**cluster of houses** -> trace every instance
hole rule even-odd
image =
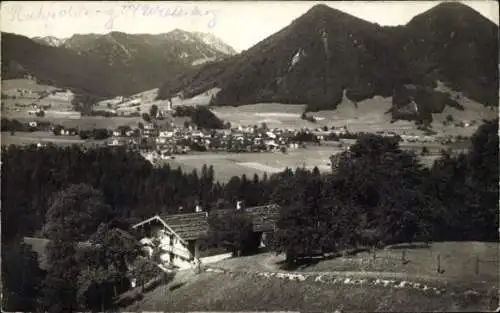
[[[252,152],[277,151],[285,149],[295,149],[299,148],[299,143],[296,137],[301,131],[300,130],[284,129],[275,128],[271,129],[253,126],[249,127],[239,127],[231,129],[213,130],[201,130],[191,127],[186,128],[170,127],[161,129],[152,123],[145,123],[140,131],[130,130],[125,133],[119,130],[113,131],[113,135],[108,141],[108,145],[113,146],[125,146],[131,142],[130,137],[135,137],[138,133],[140,138],[132,141],[137,144],[140,150],[146,153],[154,154],[161,158],[170,156],[171,154],[182,153],[186,153],[193,150],[204,151]],[[320,129],[316,130],[302,130],[302,132],[316,135],[321,141],[325,132]]]

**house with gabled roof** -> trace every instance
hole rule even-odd
[[[214,216],[222,217],[231,213],[235,209],[214,210],[209,212],[203,211],[198,206],[195,213],[156,215],[132,226],[132,228],[137,230],[146,251],[152,256],[155,250],[159,252],[160,258],[165,265],[171,265],[180,269],[194,267],[200,260],[200,247],[203,241],[208,237],[210,228],[209,223],[209,217]],[[260,206],[243,208],[238,201],[237,210],[241,210],[251,218],[253,226],[253,231],[262,238],[269,232],[274,232],[275,226],[279,218],[281,207],[276,204],[271,204]]]

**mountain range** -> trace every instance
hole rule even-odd
[[[17,78],[29,73],[41,81],[102,97],[130,94],[158,87],[167,77],[179,74],[208,62],[212,62],[237,54],[234,49],[211,34],[185,31],[177,29],[168,33],[155,35],[147,34],[128,34],[120,32],[113,32],[106,34],[77,34],[69,38],[43,37],[27,38],[22,36],[6,33],[2,33],[2,78]]]
[[[460,107],[455,100],[446,93],[435,89],[439,83],[469,98],[488,106],[498,106],[498,26],[467,6],[456,2],[444,2],[415,17],[404,26],[388,27],[369,22],[324,5],[316,5],[286,27],[239,54],[229,46],[213,35],[176,30],[160,35],[120,33],[74,35],[66,39],[51,37],[31,38],[2,32],[2,79],[22,77],[29,73],[41,82],[71,89],[75,92],[99,97],[111,97],[131,94],[159,87],[158,99],[166,99],[181,92],[186,97],[195,96],[215,87],[219,90],[210,103],[219,106],[233,106],[263,102],[277,102],[289,104],[306,104],[309,111],[334,109],[345,97],[355,103],[375,96],[392,97],[393,105],[391,112],[396,115],[400,109],[405,116],[415,101],[418,118],[425,119],[449,106]]]
[[[498,105],[498,26],[466,5],[446,2],[442,3],[415,17],[404,26],[386,27],[371,23],[324,5],[317,5],[283,29],[236,56],[203,66],[178,77],[167,79],[159,91],[159,98],[164,99],[182,91],[185,96],[195,95],[217,86],[220,90],[212,101],[213,105],[240,105],[263,102],[277,102],[295,104],[307,104],[310,111],[334,109],[344,96],[355,102],[378,95],[386,97],[393,96],[393,109],[404,107],[414,98],[420,112],[428,116],[432,113],[442,111],[445,105],[457,106],[453,100],[441,93],[436,96],[428,96],[440,81],[451,89],[459,91],[465,96],[484,104],[494,106]]]

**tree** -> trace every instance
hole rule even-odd
[[[11,245],[3,245],[2,254],[2,283],[3,289],[2,306],[3,310],[12,312],[15,311],[37,311],[37,301],[41,294],[42,283],[45,273],[39,268],[37,256],[27,245],[22,243]]]
[[[424,146],[423,148],[422,146],[421,155],[424,156],[429,154],[429,150],[428,147]]]
[[[275,243],[274,250],[277,252],[285,252],[288,266],[292,265],[298,258],[305,257],[309,257],[317,254],[321,254],[325,251],[323,241],[328,232],[330,220],[323,185],[322,178],[317,176],[313,177],[304,172],[297,170],[296,179],[296,185],[302,186],[296,189],[297,195],[297,199],[284,208],[280,216],[277,226],[278,229],[275,235]]]
[[[365,214],[370,225],[375,224],[385,235],[387,241],[396,240],[397,228],[402,217],[404,208],[409,211],[428,221],[431,219],[432,204],[424,190],[427,175],[415,155],[401,150],[396,140],[373,135],[362,135],[349,151],[343,153],[338,159],[337,169],[334,175],[339,180],[341,188],[337,193],[341,200],[350,202],[358,209],[360,214]]]
[[[147,113],[143,113],[142,116],[143,120],[148,123],[151,122],[151,116]]]
[[[149,113],[151,118],[156,118],[158,114],[158,106],[155,104],[153,104],[150,109],[150,113]]]
[[[96,232],[90,237],[89,241],[95,245],[101,259],[108,265],[113,265],[116,270],[122,275],[125,275],[128,269],[128,265],[132,263],[140,254],[140,246],[138,241],[130,234],[124,230],[111,225],[102,223],[99,226]]]
[[[102,194],[94,188],[84,184],[75,184],[55,194],[46,215],[46,223],[42,232],[51,240],[82,241],[87,240],[89,236],[95,232],[99,224],[106,221],[110,218],[111,210],[109,206],[105,204]]]
[[[90,235],[95,232],[98,225],[110,217],[110,208],[104,203],[102,195],[96,190],[87,185],[79,184],[70,186],[55,194],[46,215],[46,222],[43,231],[50,241],[47,247],[48,271],[44,283],[44,304],[46,310],[57,312],[63,309],[78,310],[78,286],[75,278],[79,275],[80,269],[77,253],[77,249],[81,244],[77,243],[87,240]]]
[[[215,114],[206,107],[196,107],[190,116],[192,122],[200,128],[207,129],[223,129],[224,125],[223,121],[218,118]]]
[[[487,121],[483,124],[482,124],[471,138],[472,144],[468,157],[468,166],[470,169],[470,180],[472,183],[485,190],[490,190],[498,192],[498,147],[499,143],[498,128],[498,119]]]
[[[241,211],[235,211],[221,216],[213,216],[209,217],[209,223],[210,227],[209,236],[209,242],[215,245],[226,248],[233,253],[234,256],[238,256],[252,252],[259,246],[255,244],[255,240],[252,228],[252,220]]]
[[[412,212],[408,211],[404,211],[400,222],[400,232],[402,237],[404,241],[409,243],[411,244],[420,227],[419,223],[419,219],[417,215]]]
[[[46,247],[48,265],[47,274],[43,283],[43,297],[42,302],[43,310],[49,312],[74,311],[78,310],[79,306],[77,300],[77,294],[78,286],[76,280],[80,271],[76,257],[76,244],[70,241],[58,240],[51,240]]]
[[[154,278],[164,274],[162,270],[151,260],[147,258],[140,257],[136,259],[136,260],[133,266],[132,275],[137,279],[137,284],[141,286],[142,292],[144,291],[145,284]]]
[[[113,266],[104,266],[100,265],[96,267],[88,267],[83,269],[79,274],[77,278],[78,280],[78,284],[77,299],[81,306],[89,309],[95,312],[103,312],[112,305],[112,300],[115,295],[114,290],[114,286],[119,280],[120,275]]]

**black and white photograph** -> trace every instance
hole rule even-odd
[[[391,312],[500,312],[499,139],[499,3],[491,0],[458,1],[4,1],[0,4],[1,46],[1,308],[2,312]]]

